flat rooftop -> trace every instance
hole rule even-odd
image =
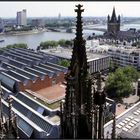
[[[57,85],[54,85],[50,87],[44,88],[35,92],[34,91],[35,96],[45,101],[49,104],[51,104],[58,101],[62,100],[65,96],[65,85],[59,84],[55,84]]]
[[[51,49],[41,50],[41,52],[45,52],[44,53],[59,57],[59,58],[70,59],[71,59],[72,53],[72,49],[66,49],[59,47],[56,48],[54,49],[55,48]],[[88,62],[94,60],[95,60],[109,56],[109,55],[102,54],[92,53],[87,52],[87,56]]]

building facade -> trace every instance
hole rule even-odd
[[[120,66],[124,67],[129,65],[134,67],[139,70],[140,70],[140,49],[130,48],[132,49],[120,48],[113,48],[108,50],[108,54],[109,54],[111,58],[111,62],[112,61],[114,65],[119,66]]]
[[[105,54],[99,54],[91,52],[87,52],[87,62],[89,66],[89,69],[88,70],[90,74],[97,73],[95,72],[102,71],[107,71],[109,67],[110,63],[110,56]],[[56,57],[57,59],[56,64],[57,62],[57,61],[65,59],[68,60],[70,60],[72,56],[72,50],[68,49],[59,48],[55,49],[41,50],[41,51],[49,55]]]
[[[0,32],[3,32],[4,30],[4,23],[2,18],[0,18]]]
[[[27,24],[27,18],[26,9],[22,9],[24,10],[17,12],[17,18],[16,16],[17,21],[17,25],[20,26],[26,26]]]
[[[44,19],[33,19],[32,22],[32,26],[39,27],[44,27],[45,26],[45,22]]]

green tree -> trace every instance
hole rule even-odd
[[[130,66],[127,66],[122,69],[124,74],[127,78],[128,80],[132,82],[136,82],[140,76],[139,73],[134,67]]]
[[[72,46],[73,42],[73,40],[66,40],[65,45],[68,46]]]
[[[11,48],[23,48],[27,49],[28,48],[27,44],[21,43],[20,44],[16,44],[8,45],[5,47],[10,49]]]
[[[70,66],[70,61],[65,59],[63,59],[59,61],[58,64],[62,66],[66,67]]]
[[[127,76],[127,74],[123,72],[127,71],[123,69],[125,68],[119,68],[113,73],[112,73],[109,75],[107,80],[105,84],[105,88],[108,96],[111,98],[120,98],[129,96],[133,91],[132,81],[134,81],[129,77],[131,76]]]
[[[46,49],[56,47],[58,46],[58,42],[56,41],[44,41],[46,42],[41,42],[40,45],[42,49]]]
[[[58,44],[61,46],[65,46],[65,44],[66,40],[62,39],[58,41]]]

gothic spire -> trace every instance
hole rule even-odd
[[[74,40],[74,45],[73,49],[71,62],[68,73],[66,77],[66,91],[65,102],[61,104],[61,137],[64,138],[79,138],[83,139],[100,138],[104,138],[104,133],[103,129],[104,121],[105,96],[104,91],[101,90],[101,74],[99,73],[98,89],[95,92],[95,87],[92,91],[92,79],[90,79],[90,77],[88,73],[88,69],[86,52],[85,41],[82,36],[83,35],[82,30],[82,18],[81,13],[85,10],[81,9],[82,5],[80,5],[80,4],[76,6],[75,12],[77,12],[76,31],[76,36]]]
[[[76,6],[75,12],[77,13],[76,30],[76,36],[74,40],[74,45],[73,49],[71,62],[68,73],[66,77],[66,91],[65,102],[63,106],[61,103],[61,118],[62,138],[91,138],[92,136],[92,123],[93,123],[90,118],[91,116],[91,106],[89,105],[91,93],[91,83],[90,85],[91,80],[89,80],[88,73],[87,58],[86,54],[85,41],[82,36],[83,35],[82,30],[83,32],[82,25],[82,18],[81,14],[85,10],[81,8],[84,7],[80,4]]]
[[[117,22],[116,12],[115,11],[115,7],[113,7],[112,17],[111,18],[111,22]]]
[[[83,35],[82,30],[83,32],[82,25],[82,17],[81,15],[83,11],[84,13],[84,9],[80,9],[84,6],[82,5],[78,4],[80,5],[75,6],[78,8],[74,10],[76,11],[74,12],[77,12],[77,16],[76,27],[76,36],[74,40],[74,44],[73,51],[72,59],[70,67],[71,70],[73,66],[74,68],[73,64],[74,66],[74,63],[77,63],[78,66],[83,68],[83,69],[87,70],[87,58],[86,54],[85,41],[82,36]]]
[[[84,10],[85,9],[82,9],[83,6],[79,4],[79,5],[75,6],[78,8],[74,10],[77,14],[76,29],[76,36],[74,40],[74,45],[72,55],[71,64],[70,62],[69,72],[66,78],[68,80],[67,78],[70,77],[70,76],[75,78],[75,84],[74,89],[75,87],[75,93],[77,105],[81,108],[82,104],[86,103],[85,102],[86,90],[86,85],[88,73],[87,59],[86,52],[85,41],[82,36],[83,35],[82,30],[83,32],[82,25],[82,17],[81,15]],[[67,98],[69,95],[69,94],[68,90],[65,91],[68,92],[66,96]],[[67,90],[69,88],[67,85]]]

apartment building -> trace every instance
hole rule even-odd
[[[140,49],[138,48],[133,48],[135,47],[131,48],[128,48],[130,49],[122,47],[120,48],[114,48],[116,47],[108,49],[108,53],[111,57],[112,62],[115,64],[115,65],[124,67],[129,65],[133,66],[137,69],[139,70],[140,68]]]
[[[27,24],[27,20],[26,9],[22,9],[24,10],[17,12],[17,18],[16,16],[17,21],[17,25],[20,26],[26,26]]]

